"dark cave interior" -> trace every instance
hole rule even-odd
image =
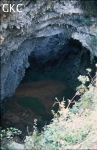
[[[38,120],[37,123],[38,129],[41,130],[44,125],[44,124],[48,124],[51,120],[53,116],[51,112],[52,109],[54,109],[56,113],[58,109],[58,105],[57,105],[53,107],[53,105],[55,101],[55,97],[57,97],[61,102],[65,96],[65,100],[70,99],[73,97],[76,91],[76,87],[80,85],[81,83],[76,79],[80,75],[87,75],[86,67],[87,68],[92,68],[92,77],[94,76],[95,72],[95,62],[97,62],[97,58],[95,56],[93,62],[90,62],[90,53],[86,48],[82,47],[81,43],[79,41],[72,39],[72,38],[64,42],[63,43],[64,39],[61,35],[56,35],[51,37],[46,38],[37,45],[31,53],[29,57],[29,61],[30,65],[28,69],[26,69],[25,75],[24,77],[12,98],[8,101],[5,112],[2,119],[2,127],[8,127],[12,126],[16,128],[18,128],[23,131],[23,135],[24,137],[27,133],[26,128],[28,125],[31,132],[33,128],[33,122],[35,118]],[[72,109],[73,104],[69,105]],[[78,100],[79,96],[74,99]]]

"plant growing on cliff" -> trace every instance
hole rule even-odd
[[[19,130],[15,128],[9,127],[11,128],[3,129],[5,130],[0,129],[1,141],[3,138],[12,139],[14,135],[20,135],[22,132]]]
[[[89,72],[87,73],[88,75],[89,82],[90,82],[88,86],[85,85],[85,81],[84,84],[84,88],[86,88],[86,91],[84,92],[80,91],[81,86],[77,87],[77,91],[78,90],[83,94],[79,100],[79,103],[75,104],[73,108],[75,112],[78,112],[80,107],[81,111],[81,113],[85,111],[85,109],[89,108],[91,111],[94,106],[95,102],[97,99],[97,92],[96,94],[97,86],[97,70],[94,77],[92,78],[91,74],[90,74],[92,70],[89,68],[85,69]],[[83,79],[81,79],[80,80],[83,84]],[[95,64],[96,69],[97,68],[97,64]]]
[[[59,104],[59,108],[56,114],[53,110],[54,117],[49,125],[45,126],[44,127],[44,128],[40,135],[39,135],[37,131],[36,124],[35,125],[35,129],[34,133],[31,138],[32,139],[34,144],[33,143],[32,149],[38,150],[42,149],[43,150],[55,150],[55,149],[59,150],[68,149],[72,149],[76,146],[79,146],[78,149],[80,149],[80,146],[83,145],[84,141],[85,141],[96,133],[97,135],[97,125],[96,127],[97,120],[94,116],[96,112],[95,110],[93,113],[92,108],[94,108],[94,102],[97,97],[93,94],[96,92],[97,88],[97,87],[93,86],[93,82],[90,73],[91,73],[91,69],[89,68],[87,69],[88,73],[88,76],[79,76],[78,78],[84,86],[86,86],[85,83],[90,81],[90,85],[87,87],[87,91],[83,92],[78,102],[76,102],[76,103],[72,109],[69,109],[70,101],[71,103],[79,92],[80,93],[82,92],[78,91],[77,90],[78,93],[76,94],[74,96],[71,100],[68,100],[68,104],[66,108],[65,105],[65,101],[63,97],[63,101],[60,102],[56,97],[56,103],[55,101],[54,105]],[[92,141],[87,140],[90,142]]]
[[[86,86],[86,90],[87,89],[84,93],[80,91],[80,87],[77,92],[71,100],[68,100],[68,104],[66,108],[65,104],[65,100],[63,97],[63,101],[60,102],[56,97],[56,103],[55,101],[54,106],[57,102],[59,104],[59,108],[56,114],[54,111],[54,117],[49,125],[44,126],[43,131],[42,129],[41,133],[38,133],[37,127],[37,120],[34,121],[34,127],[33,125],[34,131],[32,134],[28,132],[28,137],[27,135],[24,141],[25,149],[26,150],[30,149],[39,150],[55,150],[74,149],[89,149],[92,141],[96,137],[97,139],[97,118],[95,114],[97,113],[97,108],[96,110],[97,102],[97,69],[95,75],[92,79],[90,72],[91,73],[92,70],[89,67],[87,70],[87,76],[79,76],[78,79],[82,84],[82,85]],[[73,101],[78,94],[80,95],[80,99],[75,104],[71,110],[69,107],[70,103]],[[91,82],[90,83],[87,87],[86,84],[87,82]],[[96,84],[93,83],[96,81]],[[95,66],[97,67],[97,63]]]
[[[85,86],[86,82],[89,82],[90,80],[88,76],[84,76],[80,75],[78,78],[78,79],[82,84],[78,87],[75,89],[77,90],[81,93],[85,93],[87,91],[87,87]]]
[[[9,143],[9,142],[13,141],[13,138],[15,135],[20,135],[23,132],[15,128],[11,127],[6,129],[2,129],[0,128],[0,139],[2,144],[1,144],[2,146],[1,147],[2,150],[4,150],[5,149],[5,146],[6,146],[6,149]],[[6,144],[6,139],[8,144]],[[6,145],[5,145],[6,144]]]

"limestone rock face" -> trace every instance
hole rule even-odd
[[[13,95],[20,82],[24,76],[25,74],[25,70],[29,65],[28,61],[28,57],[35,48],[36,46],[39,42],[47,37],[55,35],[60,33],[64,33],[65,37],[67,35],[72,38],[75,39],[79,40],[82,44],[82,46],[86,48],[90,51],[94,53],[95,56],[97,56],[97,42],[96,45],[97,39],[97,18],[92,17],[90,18],[92,23],[91,25],[87,25],[87,19],[84,15],[84,13],[80,6],[80,4],[75,0],[71,1],[67,0],[66,1],[62,0],[58,1],[59,0],[33,0],[35,1],[29,0],[21,0],[13,3],[19,3],[23,4],[20,9],[23,12],[5,13],[2,12],[0,36],[1,50],[1,98],[2,100]],[[43,52],[44,53],[48,53],[44,47]],[[11,0],[7,2],[11,3]],[[0,4],[2,5],[5,1]]]

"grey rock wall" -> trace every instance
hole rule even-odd
[[[25,5],[21,7],[22,12],[17,12],[8,14],[2,13],[1,27],[0,31],[1,53],[1,100],[2,100],[13,95],[20,82],[24,76],[25,74],[25,70],[29,65],[28,61],[28,57],[35,49],[34,49],[37,44],[42,40],[47,37],[55,35],[60,33],[64,33],[64,36],[66,39],[68,34],[68,38],[73,37],[71,38],[76,39],[81,42],[83,47],[87,48],[89,51],[93,52],[96,57],[97,55],[97,45],[92,42],[94,41],[97,36],[97,18],[92,17],[90,18],[93,24],[90,26],[88,26],[86,20],[88,18],[85,18],[84,13],[80,7],[80,5],[75,0],[71,1],[67,0],[67,1],[60,0],[60,1],[56,0],[52,1],[53,0],[39,0],[33,1],[29,0],[19,1]],[[47,55],[48,55],[48,53],[45,48],[41,51]],[[37,55],[39,55],[38,51],[36,47]],[[3,1],[1,4],[2,5]]]

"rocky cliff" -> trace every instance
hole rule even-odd
[[[35,1],[27,0],[23,0],[14,2],[17,6],[18,3],[24,4],[20,7],[21,12],[14,12],[10,13],[6,12],[5,13],[1,11],[1,27],[0,31],[1,53],[1,100],[5,100],[13,95],[15,91],[23,77],[24,77],[26,68],[29,66],[28,57],[40,41],[48,37],[62,33],[64,33],[64,35],[68,35],[68,38],[72,38],[78,40],[82,45],[84,47],[90,51],[96,56],[97,56],[97,17],[93,16],[88,17],[86,16],[84,11],[81,6],[81,3],[75,0],[71,1],[67,0],[33,0]],[[2,1],[1,6],[2,7],[4,3],[7,3],[6,1]],[[45,51],[46,54],[46,49],[43,49],[43,53]],[[8,4],[13,2],[9,1],[8,0]]]

